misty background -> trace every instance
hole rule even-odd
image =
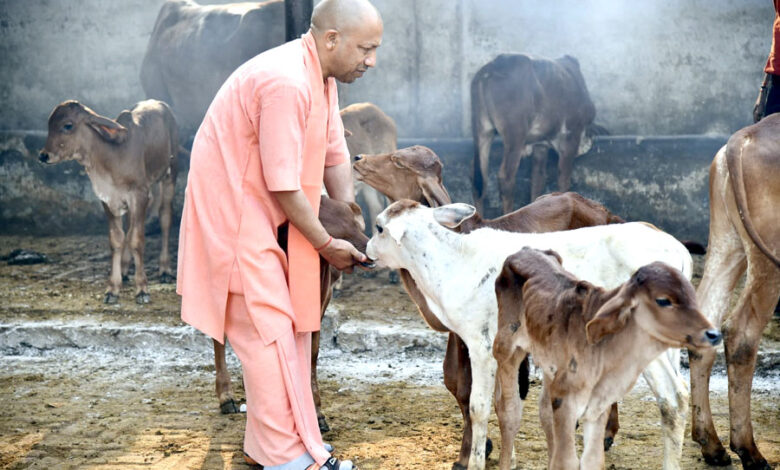
[[[385,21],[385,32],[377,66],[354,84],[340,87],[341,105],[368,100],[378,105],[398,122],[399,138],[470,138],[469,82],[478,69],[501,52],[523,52],[551,59],[568,53],[578,59],[597,111],[596,121],[615,134],[664,135],[695,134],[729,134],[753,122],[751,116],[770,46],[774,11],[770,0],[557,0],[373,0]],[[54,106],[67,99],[77,99],[110,118],[145,97],[138,78],[141,61],[162,0],[0,0],[0,130],[45,130],[48,116]]]

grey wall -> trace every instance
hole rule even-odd
[[[548,57],[572,54],[579,60],[598,111],[597,120],[616,134],[673,134],[730,133],[748,123],[770,44],[773,7],[768,0],[555,0],[373,0],[385,19],[384,45],[379,50],[379,66],[353,85],[342,87],[342,104],[373,100],[398,121],[401,137],[470,137],[468,83],[478,68],[500,52],[525,52]],[[140,64],[161,0],[0,0],[0,129],[44,129],[50,109],[66,98],[80,99],[98,112],[111,116],[144,97],[137,78]]]

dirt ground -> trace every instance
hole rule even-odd
[[[185,469],[245,469],[241,453],[245,415],[220,415],[214,394],[210,344],[204,337],[201,348],[167,349],[150,344],[140,348],[80,347],[42,348],[26,342],[7,346],[8,338],[21,333],[24,322],[40,324],[64,320],[75,325],[120,322],[179,327],[179,301],[172,285],[160,285],[155,276],[159,237],[150,237],[147,254],[152,304],[138,307],[132,300],[132,282],[125,284],[118,306],[101,304],[109,262],[107,236],[85,236],[41,238],[0,236],[0,255],[19,247],[47,254],[49,264],[11,267],[0,261],[0,337],[4,338],[0,379],[0,469],[93,469],[126,468]],[[404,367],[403,358],[386,359],[386,380],[361,380],[360,361],[351,362],[342,356],[340,365],[321,374],[322,401],[332,429],[323,436],[336,447],[336,456],[353,459],[362,470],[387,469],[449,469],[457,456],[462,428],[458,407],[440,381],[439,357],[427,358],[437,380],[395,380],[392,370]],[[608,469],[661,468],[662,454],[658,410],[646,387],[639,386],[621,402],[621,431],[607,457]],[[423,324],[400,286],[387,284],[384,274],[373,278],[347,275],[340,295],[332,302],[345,318],[360,317],[362,311],[389,311],[397,319]],[[759,446],[772,465],[780,464],[780,403],[776,378],[763,379],[753,394],[753,421]],[[538,422],[536,402],[540,384],[535,382],[525,406],[524,425],[516,441],[521,469],[545,469],[546,447]],[[716,425],[723,442],[728,439],[728,414],[723,379],[711,396]],[[688,440],[684,446],[683,469],[706,469],[697,446]],[[243,397],[237,362],[232,358],[230,366],[238,396]],[[500,436],[494,415],[488,431],[497,447]],[[780,327],[775,317],[766,334],[777,340]],[[488,460],[488,469],[497,468],[497,451]]]

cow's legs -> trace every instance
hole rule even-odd
[[[165,283],[171,283],[175,278],[170,266],[169,243],[172,212],[172,205],[175,189],[175,181],[169,173],[164,179],[162,183],[161,202],[159,217],[161,229],[161,249],[159,261],[159,270],[160,282]]]
[[[697,299],[701,312],[719,329],[728,310],[731,296],[738,280],[746,268],[746,259],[739,235],[729,219],[725,203],[725,195],[729,186],[727,176],[720,171],[726,164],[717,162],[722,159],[723,152],[719,152],[711,169],[710,208],[710,223],[708,252],[702,278],[697,290]],[[725,466],[731,464],[731,459],[717,435],[712,418],[709,395],[710,376],[716,353],[714,349],[707,349],[700,352],[689,351],[692,404],[692,439],[701,445],[701,451],[705,462],[711,465]]]
[[[216,388],[216,393],[220,406],[220,410],[222,414],[238,413],[239,409],[232,393],[229,372],[227,368],[225,354],[226,346],[213,338],[214,357],[216,374],[215,386]]]
[[[574,470],[579,468],[579,461],[577,457],[575,443],[576,413],[576,404],[573,396],[554,396],[553,392],[549,390],[545,397],[548,399],[552,417],[552,430],[554,443],[549,468],[552,470]]]
[[[569,131],[557,149],[559,155],[558,164],[558,191],[563,192],[568,191],[571,185],[571,178],[574,161],[576,157],[582,132],[577,132]]]
[[[617,403],[613,403],[609,411],[608,418],[606,422],[606,426],[603,445],[604,445],[604,450],[608,451],[614,442],[614,439],[618,432],[619,428],[619,418],[618,407]]]
[[[488,421],[494,389],[496,372],[496,361],[491,357],[487,348],[479,348],[469,347],[469,355],[471,360],[472,380],[471,392],[469,402],[469,410],[471,418],[472,437],[471,451],[467,469],[472,470],[484,470],[486,461],[486,450],[487,428]]]
[[[605,427],[609,418],[611,407],[605,410],[596,420],[583,420],[581,423],[583,431],[583,450],[580,462],[580,469],[586,470],[591,469],[599,469],[604,468],[604,444]]]
[[[497,382],[495,394],[495,403],[501,435],[501,451],[499,459],[499,470],[509,470],[516,467],[516,461],[514,449],[514,439],[521,425],[524,402],[519,395],[518,384],[519,368],[527,353],[519,348],[514,348],[510,351],[502,350],[496,346],[493,351],[498,365],[497,372]]]
[[[453,469],[464,469],[468,467],[472,438],[472,422],[469,410],[469,399],[471,391],[471,365],[468,350],[465,344],[456,334],[451,332],[449,336],[443,364],[444,382],[445,386],[455,398],[461,411],[463,419],[463,433],[460,452],[457,460],[453,465]]]
[[[780,292],[780,269],[764,256],[754,244],[747,247],[748,253],[748,265],[745,287],[740,296],[734,313],[726,322],[723,329],[725,352],[729,384],[730,448],[740,456],[744,470],[772,470],[755,444],[752,427],[750,402],[757,350],[763,330],[771,317]]]
[[[661,415],[662,433],[664,448],[664,455],[663,470],[679,469],[682,452],[682,447],[685,430],[685,421],[688,408],[689,393],[687,385],[679,372],[679,350],[669,350],[654,360],[643,370],[642,375],[655,395]]]
[[[130,201],[128,213],[129,225],[128,235],[130,247],[133,255],[135,267],[135,294],[136,302],[140,304],[149,303],[150,299],[147,286],[147,278],[145,274],[144,263],[144,233],[145,211],[148,201],[148,192],[137,192]]]
[[[547,159],[549,152],[549,146],[542,144],[534,144],[532,152],[533,158],[533,162],[531,180],[530,202],[534,201],[539,196],[543,193],[547,177]]]
[[[518,136],[508,136],[502,135],[504,138],[504,153],[498,176],[499,187],[502,204],[503,214],[511,212],[514,206],[514,191],[516,183],[516,177],[520,162],[523,156],[523,151],[525,150],[524,139],[525,133],[522,133],[522,139]]]
[[[489,179],[489,161],[490,151],[495,131],[491,123],[488,128],[480,129],[474,137],[475,143],[475,155],[473,180],[474,200],[476,209],[479,213],[484,214],[484,200],[486,196]]]
[[[104,203],[102,204],[108,220],[109,230],[109,238],[111,253],[111,267],[108,284],[103,303],[112,304],[117,303],[122,281],[122,256],[125,240],[125,236],[122,224],[122,218],[112,213],[109,207]]]
[[[542,389],[540,393],[538,405],[539,410],[540,422],[546,438],[548,454],[548,468],[551,468],[553,454],[555,450],[556,443],[553,428],[553,413],[552,404],[546,380],[548,380],[545,378],[542,385]]]
[[[327,432],[330,430],[329,426],[321,408],[321,400],[317,377],[317,365],[320,340],[320,331],[312,332],[311,361],[311,386],[317,418],[319,428],[322,433]]]

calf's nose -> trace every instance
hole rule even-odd
[[[715,346],[721,343],[722,337],[721,333],[716,329],[706,330],[705,335],[706,339],[714,346]]]
[[[39,153],[39,161],[43,162],[44,163],[48,162],[49,158],[49,154],[42,150]]]
[[[362,159],[363,157],[362,155],[358,154],[353,157],[354,161],[358,161]]]

